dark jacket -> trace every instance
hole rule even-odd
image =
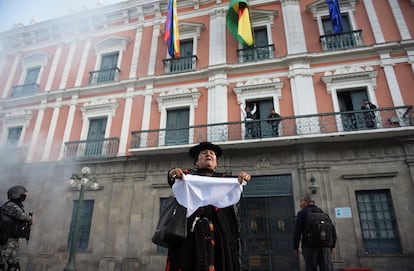
[[[311,205],[313,204],[307,206],[301,210],[297,213],[294,231],[293,244],[295,250],[299,249],[299,243],[301,242],[302,247],[312,247],[312,245],[309,240],[308,240],[304,234],[304,232],[306,228],[306,215],[308,211],[322,211],[320,208],[315,205]],[[336,244],[337,236],[335,227],[333,223],[331,223],[332,225],[332,238],[333,244],[332,248],[334,248]]]
[[[377,108],[376,105],[373,104],[369,102],[368,105],[369,108],[368,109],[366,104],[365,106],[365,104],[361,106],[361,110],[362,110],[376,109]]]
[[[277,113],[270,113],[267,117],[267,123],[268,123],[275,126],[278,125],[281,120],[281,116]]]
[[[8,201],[1,206],[1,230],[10,238],[21,238],[25,237],[22,231],[25,225],[30,225],[32,222],[32,218],[30,214],[26,213],[21,202]]]
[[[166,271],[208,271],[209,261],[213,263],[216,271],[241,271],[240,250],[240,233],[239,204],[223,208],[218,208],[210,205],[201,207],[187,219],[187,238],[180,244],[174,247],[169,248]],[[226,175],[207,170],[200,171],[194,170],[189,170],[185,173],[196,175],[216,177],[226,177]],[[215,242],[214,251],[214,258],[204,257],[211,252],[206,243],[206,231],[209,237],[213,237]],[[214,227],[214,231],[210,232],[206,223],[198,223],[199,220],[210,221]],[[170,187],[174,182],[169,179]]]

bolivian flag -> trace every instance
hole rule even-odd
[[[227,27],[231,33],[238,41],[240,43],[244,46],[249,46],[253,45],[253,37],[252,32],[249,12],[248,7],[248,0],[230,0],[229,8],[226,20]]]

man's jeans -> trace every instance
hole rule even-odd
[[[332,271],[333,269],[331,257],[331,248],[325,247],[303,247],[302,249],[302,253],[304,257],[305,261],[306,271],[318,271],[317,267],[319,266],[319,270],[322,271]]]

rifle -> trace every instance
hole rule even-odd
[[[21,232],[21,237],[26,239],[28,245],[28,243],[29,239],[30,241],[31,224],[32,223],[25,222],[22,227]],[[29,214],[32,218],[33,214],[32,212],[31,212]]]

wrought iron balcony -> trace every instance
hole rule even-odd
[[[362,38],[361,36],[362,30],[355,30],[357,31],[345,32],[347,33],[333,34],[321,36],[320,37],[320,41],[322,45],[322,49],[325,51],[343,49],[361,46],[363,45]]]
[[[176,73],[183,72],[192,71],[196,69],[197,55],[192,55],[194,56],[189,56],[177,58],[165,59],[162,60],[164,65],[164,72],[167,73]]]
[[[64,154],[63,157],[64,159],[75,158],[91,158],[108,157],[112,157],[117,155],[119,143],[119,138],[106,138],[108,139],[87,140],[77,141],[65,142]]]
[[[270,44],[266,46],[255,46],[249,47],[242,49],[238,49],[237,52],[238,63],[257,61],[258,60],[269,59],[274,58],[274,50],[275,52],[274,44]]]
[[[365,110],[294,116],[281,117],[280,119],[263,119],[245,122],[232,122],[191,126],[187,128],[175,129],[164,129],[133,131],[132,136],[131,149],[191,144],[204,141],[221,142],[238,141],[261,140],[265,139],[270,140],[277,138],[294,139],[299,139],[311,136],[315,137],[327,135],[366,134],[395,130],[401,131],[401,128],[414,126],[414,114],[411,106],[401,106],[399,107],[381,108],[367,111]]]
[[[11,97],[15,98],[20,97],[33,95],[38,92],[39,88],[39,85],[35,83],[29,83],[31,84],[27,84],[15,86],[12,89]]]
[[[119,77],[120,69],[116,67],[114,68],[106,69],[95,71],[93,71],[89,72],[89,84],[98,84],[111,82],[120,80],[119,79]]]

